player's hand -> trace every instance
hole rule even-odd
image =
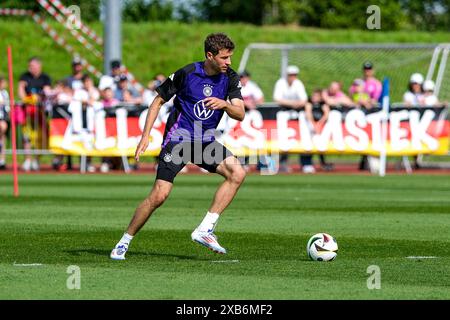
[[[204,100],[204,104],[206,108],[212,110],[223,109],[227,107],[228,105],[229,104],[225,101],[221,99],[214,97],[209,97],[205,99]]]
[[[149,144],[149,138],[143,136],[140,141],[136,149],[135,154],[135,159],[138,163],[141,155],[145,152]]]

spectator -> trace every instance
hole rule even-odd
[[[99,101],[100,97],[100,93],[98,89],[96,88],[92,79],[88,74],[84,74],[82,78],[83,88],[87,91],[89,99],[89,104],[93,107],[95,102]]]
[[[155,80],[159,81],[160,84],[164,83],[165,79],[166,81],[166,76],[163,74],[158,74],[155,76]]]
[[[119,77],[119,81],[116,88],[114,92],[114,98],[122,102],[125,102],[133,104],[140,104],[142,103],[142,99],[139,95],[139,93],[130,86],[129,87],[129,82],[127,77],[126,75],[122,75]]]
[[[369,96],[370,97],[372,106],[376,106],[377,105],[382,93],[382,86],[381,82],[377,79],[375,77],[375,71],[372,62],[368,61],[366,61],[363,65],[363,79],[365,83],[364,90]]]
[[[423,98],[422,85],[424,80],[423,76],[419,73],[415,73],[411,75],[409,83],[408,90],[403,96],[403,103],[408,107],[415,106],[419,106],[423,104]]]
[[[109,108],[117,106],[117,105],[121,102],[114,97],[113,89],[110,87],[106,87],[102,92],[102,103],[104,108]]]
[[[113,90],[110,86],[101,91],[102,99],[101,101],[103,105],[103,108],[108,109],[116,106],[121,102],[115,98]],[[109,172],[111,168],[113,162],[113,158],[109,157],[103,157],[102,159],[102,163],[100,167],[100,171],[104,173]]]
[[[363,106],[367,109],[373,108],[378,105],[382,92],[382,85],[380,81],[374,77],[375,73],[373,63],[370,61],[365,61],[363,64],[363,74],[364,88],[363,92],[369,95],[370,103],[366,102],[364,97],[356,93],[359,101],[359,105]],[[367,170],[369,166],[368,159],[367,155],[363,155],[360,162],[359,167],[360,170]],[[357,89],[357,86],[352,86],[350,89],[350,94],[353,96],[355,93],[353,90]]]
[[[364,80],[360,79],[355,79],[350,90],[352,93],[351,97],[352,97],[353,104],[359,107],[361,107],[367,110],[369,110],[373,107],[370,96],[369,95],[365,90],[365,84]]]
[[[340,82],[334,81],[333,80],[327,90],[323,90],[322,95],[324,102],[330,106],[349,106],[353,105],[353,103],[351,99],[342,91]]]
[[[6,134],[8,129],[9,113],[9,97],[8,93],[6,89],[7,85],[7,81],[4,77],[0,76],[0,170],[6,170],[6,159],[5,155],[6,151]]]
[[[52,101],[57,105],[69,105],[73,98],[74,91],[71,86],[71,83],[68,77],[63,80],[57,81],[54,89],[52,92]],[[55,155],[52,161],[52,169],[60,171],[64,171],[71,168],[71,156],[67,156],[67,164],[63,164],[64,156],[62,155]]]
[[[115,91],[119,82],[122,71],[121,64],[120,60],[114,60],[110,62],[111,72],[109,75],[103,75],[100,79],[99,86],[99,90],[103,91],[107,88],[112,88],[113,92]]]
[[[282,78],[277,81],[275,85],[273,96],[274,101],[283,109],[290,109],[299,110],[305,107],[308,97],[303,83],[298,79],[299,69],[297,66],[291,65],[286,70],[287,78]],[[304,173],[314,173],[315,170],[312,164],[312,155],[308,154],[300,154],[300,163]],[[280,156],[280,171],[289,173],[290,169],[288,166],[288,154],[283,152]]]
[[[263,93],[259,87],[256,83],[250,80],[251,76],[248,71],[244,70],[244,71],[240,73],[241,93],[244,102],[244,106],[246,111],[255,110],[259,104],[260,106],[264,101],[264,97]],[[244,156],[244,163],[243,167],[247,172],[249,169],[249,156]],[[260,169],[263,165],[261,161],[258,161],[257,167]],[[270,160],[265,158],[266,162]]]
[[[315,89],[313,92],[309,101],[305,106],[305,115],[309,125],[310,125],[310,129],[313,134],[320,133],[326,122],[330,111],[330,107],[326,104],[323,98],[321,89]],[[324,154],[320,154],[319,157],[321,166],[325,171],[329,171],[333,170],[333,165],[326,162]]]
[[[56,88],[56,104],[61,105],[68,105],[72,101],[73,95],[73,90],[68,80],[67,79],[63,80],[57,81]]]
[[[427,107],[433,107],[438,105],[439,101],[436,95],[434,94],[435,84],[432,80],[425,80],[422,87],[423,91],[423,105]]]
[[[72,62],[72,75],[68,76],[66,80],[69,86],[74,90],[81,89],[83,86],[82,80],[83,74],[83,69],[82,60],[78,57],[74,57],[73,61]]]
[[[264,102],[264,97],[263,93],[257,84],[251,80],[250,81],[251,76],[249,72],[243,71],[240,75],[240,81],[242,86],[241,91],[241,95],[242,95],[246,111],[256,109],[256,107]]]
[[[22,167],[24,171],[39,170],[39,166],[38,157],[34,158],[32,156],[29,152],[33,148],[39,149],[43,146],[42,135],[42,130],[47,130],[44,117],[44,111],[42,107],[42,102],[45,97],[51,93],[51,80],[49,76],[42,72],[42,63],[39,57],[33,57],[29,59],[28,66],[28,71],[24,73],[20,76],[18,87],[18,94],[20,99],[24,102],[26,120],[26,123],[23,127],[23,132],[24,148],[27,153]]]
[[[161,83],[160,84],[159,80],[153,80],[148,83],[146,88],[143,93],[143,103],[145,106],[149,106],[157,95],[156,89]]]
[[[117,86],[123,73],[121,62],[120,60],[113,60],[111,63],[111,71],[110,76],[113,78],[115,86]]]

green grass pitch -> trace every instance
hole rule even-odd
[[[220,242],[230,252],[224,256],[219,256],[190,240],[190,233],[202,219],[221,178],[213,175],[178,176],[170,198],[153,216],[131,244],[126,261],[109,260],[110,251],[124,231],[138,203],[147,195],[155,176],[139,175],[20,175],[21,195],[19,199],[12,198],[11,176],[0,176],[0,299],[450,299],[450,177],[434,175],[393,175],[383,178],[359,175],[351,176],[332,175],[248,176],[237,196],[218,224],[217,231]],[[337,260],[328,263],[308,261],[305,249],[308,238],[318,232],[328,232],[337,239],[339,246]],[[80,289],[67,289],[67,267],[76,264],[80,269]],[[368,290],[367,284],[369,276],[368,266],[377,265],[381,272],[381,289]],[[412,256],[432,256],[437,258],[406,258]]]

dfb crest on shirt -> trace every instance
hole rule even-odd
[[[203,89],[203,93],[206,97],[210,97],[212,95],[212,91],[213,87],[211,85],[207,84],[205,84]]]
[[[199,100],[194,106],[193,110],[196,117],[201,120],[205,120],[209,118],[213,115],[214,111],[215,110],[208,109],[205,107],[204,100]]]
[[[167,162],[171,162],[172,160],[172,154],[168,153],[166,153],[163,158],[164,161]]]

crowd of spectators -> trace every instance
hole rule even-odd
[[[54,105],[66,105],[75,100],[82,103],[83,108],[110,108],[120,105],[149,105],[157,94],[155,89],[165,81],[165,76],[159,73],[143,88],[136,87],[130,75],[118,60],[112,61],[110,74],[102,76],[97,87],[92,77],[85,73],[82,61],[76,57],[72,61],[71,74],[55,82],[53,88],[51,78],[42,71],[42,61],[37,57],[31,57],[28,64],[28,70],[19,77],[18,96],[24,108],[17,108],[16,121],[22,125],[23,148],[25,149],[25,159],[22,165],[23,171],[39,170],[39,157],[30,151],[47,147],[43,142],[48,134],[46,126],[46,115]],[[339,81],[332,81],[327,88],[314,88],[309,98],[304,85],[299,76],[301,72],[297,66],[291,65],[286,68],[286,76],[279,79],[274,86],[273,101],[282,109],[304,110],[312,132],[319,132],[327,120],[331,107],[340,106],[348,106],[369,110],[378,106],[382,90],[382,84],[375,76],[375,68],[369,60],[362,65],[362,77],[354,80],[347,91]],[[434,91],[434,81],[425,80],[420,73],[414,73],[410,79],[407,90],[403,97],[403,104],[407,106],[433,106],[439,103]],[[241,90],[246,110],[253,110],[265,102],[264,94],[248,71],[240,72]],[[9,118],[9,106],[6,80],[0,76],[0,170],[5,168],[5,149]],[[300,154],[299,160],[303,173],[315,173],[311,154]],[[53,160],[54,169],[63,170],[71,167],[70,156],[65,164],[63,156],[57,154]],[[290,168],[287,164],[288,154],[283,152],[280,156],[280,171],[290,172]],[[319,155],[320,164],[324,170],[333,170],[333,165],[327,162],[324,155]],[[100,170],[105,173],[112,167],[111,159],[103,158]],[[96,169],[88,158],[88,170],[93,173]],[[365,160],[363,156],[361,167],[363,170]]]

